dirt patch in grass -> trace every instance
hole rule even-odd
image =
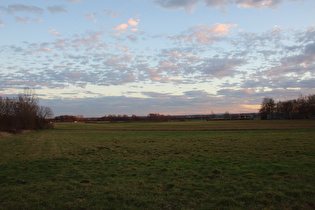
[[[18,133],[20,134],[24,134],[32,132],[34,132],[34,130],[23,130]]]
[[[0,132],[0,138],[6,137],[12,135],[11,133],[5,132]]]
[[[22,131],[18,131],[14,133],[7,132],[1,131],[0,132],[0,138],[2,138],[10,136],[16,134],[24,134],[32,132],[34,132],[34,130],[20,130]]]

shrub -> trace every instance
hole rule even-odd
[[[52,126],[48,120],[53,115],[52,111],[49,107],[45,107],[39,106],[37,98],[33,91],[29,89],[25,89],[24,94],[19,95],[17,98],[4,98],[0,97],[0,130],[14,133],[18,132],[22,130],[35,130],[51,128]]]

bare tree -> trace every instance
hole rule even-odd
[[[231,115],[230,115],[229,111],[226,111],[224,114],[224,119],[228,120],[231,119]]]
[[[315,114],[315,95],[310,95],[306,96],[300,96],[299,98],[291,100],[285,101],[279,101],[276,105],[272,98],[264,98],[262,102],[261,108],[259,111],[262,120],[263,119],[309,119],[314,118]]]
[[[46,107],[42,107],[38,105],[38,99],[35,93],[35,91],[28,88],[26,88],[23,94],[21,94],[16,98],[11,99],[7,98],[0,98],[0,130],[3,130],[12,132],[16,132],[22,130],[29,129],[34,130],[47,128],[51,126],[47,120],[47,118],[52,117],[53,114],[50,108]]]
[[[275,109],[276,104],[275,103],[274,99],[266,97],[264,97],[262,102],[261,107],[259,111],[261,118],[262,119],[272,119],[273,117],[273,116]]]

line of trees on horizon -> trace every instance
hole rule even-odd
[[[53,126],[48,119],[53,116],[52,110],[48,107],[44,107],[39,105],[38,99],[34,91],[28,88],[24,88],[24,93],[15,98],[7,98],[9,97],[4,98],[0,97],[0,131],[10,132],[17,133],[23,130],[37,130],[51,128]]]
[[[262,120],[271,119],[315,119],[315,94],[311,95],[310,93],[310,95],[302,96],[296,99],[288,100],[284,101],[280,101],[276,103],[274,99],[272,98],[267,97],[263,98],[259,112],[260,116]]]
[[[52,120],[55,122],[80,122],[99,121],[119,122],[134,122],[153,121],[167,121],[171,119],[171,115],[165,115],[157,113],[151,113],[147,116],[140,116],[134,115],[134,114],[130,116],[126,115],[109,115],[97,118],[85,118],[81,115],[76,116],[72,115],[65,115],[57,116]]]
[[[90,117],[92,118],[86,117],[86,118],[81,115],[76,116],[72,115],[66,115],[56,116],[52,121],[56,123],[59,122],[95,122],[99,121],[108,122],[160,122],[175,121],[198,120],[251,120],[254,118],[259,117],[257,113],[230,114],[228,111],[223,114],[215,114],[212,112],[211,114],[189,115],[166,115],[158,113],[151,113],[146,116],[142,116],[132,115],[131,116],[125,115],[106,115],[102,117]]]

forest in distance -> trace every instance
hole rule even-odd
[[[53,128],[53,123],[64,122],[146,122],[159,122],[176,121],[199,120],[247,120],[260,119],[264,120],[283,119],[315,119],[315,94],[311,95],[301,96],[299,98],[290,100],[277,102],[272,98],[265,97],[262,101],[261,107],[257,113],[244,113],[238,114],[226,112],[222,114],[215,114],[213,111],[211,114],[189,115],[166,115],[158,113],[151,113],[146,116],[129,115],[109,115],[101,117],[87,118],[81,115],[74,116],[72,115],[64,115],[53,117],[52,108],[40,106],[36,95],[34,91],[26,87],[24,94],[20,94],[17,98],[4,98],[0,97],[0,131],[2,131],[14,133],[23,130],[37,130]]]
[[[102,117],[86,118],[81,115],[77,116],[69,115],[64,115],[58,116],[53,119],[52,118],[53,122],[93,122],[97,121],[120,122],[159,122],[174,121],[197,120],[247,120],[260,119],[264,120],[271,119],[276,119],[280,120],[289,119],[315,119],[315,94],[298,97],[300,98],[284,101],[280,101],[276,103],[273,98],[266,97],[262,99],[261,107],[257,113],[239,113],[237,114],[226,111],[225,113],[215,114],[213,111],[211,114],[189,115],[166,115],[158,113],[151,113],[146,116],[128,115],[106,115]]]
[[[263,98],[259,112],[261,119],[311,119],[315,119],[315,94],[309,94],[311,95],[301,96],[296,99],[284,101],[280,101],[276,103],[274,99],[273,98],[269,98],[267,97]]]

